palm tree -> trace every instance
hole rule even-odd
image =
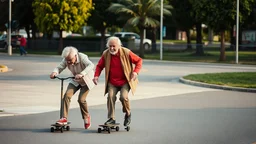
[[[127,23],[127,24],[138,27],[140,31],[140,39],[141,37],[139,56],[143,58],[144,58],[144,49],[143,45],[144,35],[144,30],[147,28],[154,28],[159,26],[159,22],[160,21],[155,18],[159,18],[160,14],[161,6],[161,0],[119,0],[119,2],[117,3],[112,3],[108,10],[117,14],[120,14],[120,20],[122,19],[126,19]],[[166,15],[171,15],[170,9],[173,7],[167,4],[163,4],[163,14]]]

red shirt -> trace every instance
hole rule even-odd
[[[20,46],[26,46],[26,40],[23,36],[21,39],[20,37]]]
[[[119,52],[115,55],[111,55],[110,65],[109,80],[110,83],[115,86],[121,86],[128,82],[123,71],[122,65],[121,63],[120,56]],[[131,62],[135,64],[134,72],[135,72],[138,74],[142,66],[142,62],[141,58],[136,55],[132,52],[130,50],[129,55],[129,57],[131,61]],[[101,72],[105,66],[105,60],[103,55],[102,55],[96,67],[95,74],[98,78]]]
[[[117,86],[121,86],[128,82],[127,81],[125,75],[123,71],[121,62],[119,53],[115,54],[117,55],[111,55],[110,66],[109,77],[109,81],[112,85]]]

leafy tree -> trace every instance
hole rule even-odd
[[[32,27],[32,34],[33,38],[35,38],[36,26],[34,22],[34,17],[35,19],[34,13],[32,8],[32,4],[33,0],[25,0],[21,1],[13,1],[15,2],[15,6],[14,19],[19,21],[19,27],[24,27],[26,31],[29,40],[30,38],[30,32],[29,32]]]
[[[188,50],[192,49],[191,42],[190,33],[190,29],[192,29],[195,24],[195,21],[191,14],[192,10],[193,12],[192,4],[187,0],[170,0],[170,4],[174,7],[172,12],[174,17],[174,21],[176,25],[177,28],[186,32],[187,38],[187,48]]]
[[[9,11],[8,10],[9,6],[8,8],[9,4],[8,6],[8,1],[0,1],[0,7],[1,11],[0,18],[0,31],[2,31],[6,30],[6,28],[5,24],[8,23],[8,17]]]
[[[114,0],[95,0],[93,1],[94,5],[94,9],[91,11],[91,15],[88,19],[87,23],[95,29],[101,33],[101,48],[100,50],[102,53],[105,48],[105,35],[106,29],[112,26],[117,25],[118,25],[117,19],[117,15],[108,11],[107,10],[107,9],[113,1]]]
[[[225,41],[224,34],[225,30],[231,29],[233,26],[236,19],[236,1],[232,0],[191,0],[195,13],[196,18],[201,20],[216,32],[220,32],[221,38],[221,43],[220,56],[219,60],[224,62],[226,58],[225,53],[225,44],[224,46]],[[252,4],[256,1],[252,0],[240,0],[240,8],[239,19],[241,23],[246,19],[251,12],[252,10]]]
[[[54,31],[59,31],[60,37],[58,53],[60,54],[63,48],[63,43],[62,32],[65,31],[75,31],[77,30],[86,24],[85,22],[90,15],[89,11],[93,8],[92,1],[93,0],[35,0],[33,3],[33,8],[35,15],[35,22],[38,27],[40,31],[44,32],[51,33]]]
[[[154,17],[160,16],[161,2],[160,0],[119,0],[118,3],[112,3],[108,10],[117,14],[120,14],[121,19],[122,18],[126,18],[127,24],[134,26],[137,26],[140,30],[140,39],[141,37],[140,45],[140,49],[139,56],[143,58],[144,58],[144,49],[143,45],[144,35],[144,31],[146,28],[150,28],[159,26],[159,21]],[[163,10],[163,14],[165,15],[169,15],[172,13],[169,11],[172,7],[169,5],[165,4]]]
[[[0,31],[3,31],[8,30],[9,18],[8,19],[9,15],[9,0],[1,0],[0,3],[0,8],[1,12],[0,17]],[[11,14],[12,14],[11,20],[12,18],[11,27],[11,31],[14,31],[18,28],[19,24],[19,23],[16,19],[15,15],[14,15],[16,4],[15,2],[12,2],[12,10]]]

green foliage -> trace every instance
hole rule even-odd
[[[162,14],[160,13],[161,9],[161,1],[159,0],[119,0],[119,2],[117,3],[112,3],[110,7],[109,6],[108,11],[118,14],[120,14],[120,19],[121,19],[125,20],[127,24],[139,28],[140,32],[141,41],[140,42],[140,52],[139,56],[143,58],[144,58],[144,49],[143,44],[144,34],[143,30],[149,28],[147,29],[157,28],[159,25],[158,17]],[[171,15],[170,9],[172,9],[172,6],[164,3],[163,8],[163,15]]]
[[[236,0],[190,0],[193,6],[194,12],[193,16],[194,15],[196,19],[203,22],[207,25],[209,26],[216,31],[224,31],[228,29],[230,29],[235,25],[236,17]],[[239,19],[241,24],[247,17],[248,17],[252,10],[252,4],[255,3],[255,0],[240,0],[240,8]]]
[[[114,25],[118,25],[116,17],[118,16],[114,14],[107,11],[107,8],[112,4],[110,3],[115,1],[111,0],[94,0],[93,2],[94,8],[91,12],[91,15],[88,20],[88,24],[89,24],[95,29],[100,32],[103,31],[105,31],[105,29]]]
[[[13,18],[14,20],[18,20],[19,21],[20,27],[24,27],[28,25],[32,25],[34,17],[34,15],[32,7],[32,1],[34,0],[23,0],[21,1],[15,1],[14,10],[14,14]]]
[[[92,0],[35,0],[33,3],[33,9],[35,14],[35,18],[34,20],[38,27],[40,31],[50,33],[55,30],[58,31],[62,30],[63,31],[76,31],[87,23],[85,23],[86,20],[90,15],[89,11],[93,8],[92,5]]]
[[[150,28],[159,26],[159,22],[157,18],[155,17],[160,16],[161,2],[160,0],[132,0],[134,1],[128,0],[120,0],[119,3],[112,3],[112,5],[107,9],[110,11],[115,13],[120,14],[120,17],[125,17],[128,24],[132,25],[133,26],[137,26],[144,29],[146,28]],[[163,14],[166,15],[171,15],[170,9],[172,9],[172,6],[167,4],[164,4],[163,9]]]
[[[195,22],[194,17],[192,17],[190,13],[193,11],[192,4],[187,0],[170,0],[170,4],[173,6],[173,10],[172,10],[174,18],[175,25],[181,30],[185,30],[190,29],[194,26]]]

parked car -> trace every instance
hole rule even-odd
[[[105,37],[107,37],[112,36],[108,33],[105,33]],[[96,33],[96,36],[101,36],[101,33]]]
[[[82,37],[84,35],[77,33],[73,33],[66,36],[67,37]]]
[[[11,37],[11,42],[12,48],[18,48],[19,47],[18,42],[21,37],[21,35],[16,34],[12,34]],[[4,48],[7,49],[8,48],[8,44],[6,43],[8,43],[8,39],[7,34],[4,34],[0,36],[0,48]]]
[[[121,38],[121,37],[124,38],[130,38],[134,39],[135,43],[136,49],[139,49],[140,45],[140,37],[137,33],[131,32],[117,32],[113,34],[115,35],[114,36]],[[143,42],[143,46],[145,50],[149,50],[151,49],[152,41],[149,39],[144,38]]]

